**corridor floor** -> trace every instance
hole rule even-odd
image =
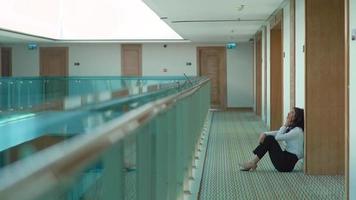
[[[276,171],[271,163],[267,154],[259,163],[257,171],[251,172],[245,172],[239,171],[238,163],[250,159],[252,155],[251,150],[256,146],[259,133],[267,130],[260,120],[251,112],[213,112],[212,122],[207,150],[206,158],[200,192],[199,199],[204,200],[223,200],[254,199],[258,200],[263,199],[269,200],[280,199],[309,199],[313,200],[318,199],[344,199],[344,180],[343,176],[312,176],[304,175],[302,168],[302,162],[298,162],[295,171],[290,173],[281,173]]]

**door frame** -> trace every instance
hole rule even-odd
[[[50,49],[64,49],[65,51],[66,58],[64,59],[66,59],[65,70],[65,76],[68,76],[69,74],[69,55],[68,51],[69,53],[68,47],[40,47],[39,50],[39,56],[40,72],[40,76],[45,76],[44,73],[45,72],[44,69],[43,59],[41,55],[42,55],[42,52],[47,50]]]
[[[196,48],[197,62],[197,73],[200,77],[201,75],[201,60],[200,62],[201,56],[201,51],[203,50],[212,49],[216,49],[220,51],[222,51],[223,59],[222,64],[220,70],[220,80],[219,84],[221,93],[220,94],[220,103],[221,101],[220,108],[218,109],[225,110],[227,107],[227,61],[226,50],[225,46],[199,46]]]

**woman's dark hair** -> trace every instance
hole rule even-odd
[[[290,128],[294,129],[292,128],[298,127],[302,129],[304,132],[304,110],[300,108],[296,107],[294,107],[295,114],[295,118],[293,122],[290,127]]]

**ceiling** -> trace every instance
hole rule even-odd
[[[200,0],[142,0],[153,10],[174,30],[185,39],[195,42],[204,42],[223,43],[233,41],[248,41],[274,11],[279,7],[283,0]]]
[[[54,21],[62,26],[67,25],[71,28],[52,29],[54,34],[60,31],[61,36],[67,36],[59,39],[52,36],[37,37],[36,35],[45,35],[38,32],[43,28],[54,28],[51,26],[39,26],[47,23],[49,19],[43,21],[43,13],[32,17],[33,9],[23,9],[18,13],[19,6],[12,5],[15,11],[9,11],[6,16],[10,17],[1,17],[0,21],[0,25],[8,23],[9,27],[14,26],[13,31],[0,30],[0,43],[21,43],[30,41],[37,42],[60,42],[64,39],[65,42],[74,42],[84,40],[83,42],[89,42],[92,40],[98,40],[98,42],[111,42],[106,40],[114,39],[117,42],[130,42],[134,39],[153,39],[158,42],[165,39],[177,38],[173,32],[177,33],[184,39],[199,43],[219,43],[248,41],[261,26],[270,15],[279,7],[283,0],[175,0],[129,0],[133,2],[128,4],[126,0],[101,0],[100,8],[103,13],[112,13],[104,15],[98,21],[84,20],[91,17],[96,19],[99,13],[97,12],[87,12],[85,16],[77,12],[89,9],[78,9],[84,6],[88,7],[98,5],[96,0],[80,0],[87,3],[79,4],[77,7],[73,4],[63,11],[62,21],[58,22],[57,15],[53,16]],[[153,21],[155,16],[149,17],[144,17],[138,13],[143,13],[144,6],[149,7],[154,11],[157,18],[160,23],[166,25],[159,27],[147,19],[151,17]],[[119,17],[113,21],[113,16],[119,9],[124,9],[126,17]],[[27,26],[34,27],[35,32],[27,32],[23,29]],[[95,25],[104,21],[109,25],[104,27]],[[165,38],[163,33],[168,31],[172,36]],[[121,34],[124,29],[129,31],[127,36]],[[32,6],[32,4],[26,5],[19,4],[20,8]],[[47,0],[38,0],[38,4],[48,2]],[[54,10],[58,9],[58,6],[50,4]],[[109,31],[109,27],[116,27],[115,31]],[[132,20],[124,23],[118,19]],[[34,26],[35,19],[41,24]],[[167,23],[174,31],[169,32]],[[150,30],[156,30],[154,34],[150,34]],[[15,17],[21,17],[20,20],[14,20]],[[115,4],[117,9],[112,9]],[[147,12],[153,12],[149,8]],[[91,29],[93,27],[99,27],[101,28]],[[65,2],[67,0],[56,0]],[[104,36],[109,33],[113,35]],[[91,33],[93,29],[97,31]],[[114,5],[110,2],[116,2]],[[117,37],[120,32],[121,36]],[[30,19],[31,23],[27,23]],[[114,21],[117,23],[110,23]],[[69,22],[73,23],[68,25]],[[99,40],[103,39],[107,41]]]

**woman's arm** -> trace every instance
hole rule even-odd
[[[267,132],[262,132],[266,135],[270,135],[275,136],[278,131],[271,131]]]
[[[297,128],[294,128],[287,133],[285,133],[285,132],[287,128],[284,129],[284,132],[278,131],[275,137],[275,138],[277,141],[284,140],[288,140],[298,137],[298,136],[301,131],[301,129],[296,127]]]
[[[270,135],[275,136],[279,134],[284,134],[286,132],[287,128],[288,127],[283,126],[277,131],[264,132],[265,135]]]
[[[273,131],[265,132],[261,133],[258,141],[260,142],[258,143],[263,143],[264,140],[266,136],[271,136],[275,137],[278,133],[279,132],[282,130],[283,132],[282,128],[278,131]]]

